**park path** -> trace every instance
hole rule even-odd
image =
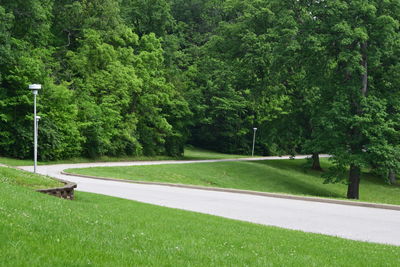
[[[284,159],[289,157],[262,157],[256,158],[213,160],[155,161],[120,162],[67,164],[38,166],[38,173],[77,183],[80,191],[102,194],[117,197],[163,206],[209,214],[238,220],[290,229],[341,237],[354,240],[373,242],[400,246],[400,211],[393,210],[306,201],[228,192],[210,191],[197,189],[174,187],[160,185],[140,184],[85,178],[77,176],[63,175],[62,171],[69,168],[80,168],[106,166],[131,166],[169,164],[182,164],[211,162]],[[19,167],[28,171],[34,171],[32,166]],[[299,156],[295,158],[303,158],[307,156]]]

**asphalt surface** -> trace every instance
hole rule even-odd
[[[60,174],[64,170],[70,168],[79,168],[103,166],[123,166],[196,163],[206,162],[235,161],[239,159],[227,160],[171,161],[123,162],[68,164],[38,166],[38,173],[74,182],[78,184],[77,190],[81,191],[101,194],[163,206],[209,214],[244,221],[302,231],[330,235],[355,240],[395,245],[400,246],[400,211],[383,209],[314,202],[235,193],[212,191],[156,185],[138,184],[85,178]],[[282,159],[287,157],[265,157],[259,158],[240,159],[241,160],[259,160]],[[28,171],[32,171],[34,167],[19,167]]]

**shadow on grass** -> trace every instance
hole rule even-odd
[[[388,183],[387,183],[383,177],[380,177],[376,175],[374,175],[370,173],[364,173],[363,171],[361,179],[361,183],[365,183],[381,186],[393,187],[391,186],[394,186]]]
[[[306,160],[286,160],[284,161],[271,161],[257,162],[272,167],[287,170],[301,174],[311,175],[314,177],[324,179],[320,176],[323,172],[305,168]],[[381,186],[386,186],[390,187],[393,185],[388,184],[383,177],[378,176],[368,172],[363,172],[361,176],[361,184],[366,183]],[[322,167],[326,171],[330,166],[330,164],[326,162],[323,162]],[[343,178],[347,180],[347,176]]]
[[[303,165],[305,161],[293,162],[295,161],[281,161],[277,162],[271,161],[256,161],[249,164],[263,165],[270,168],[270,171],[268,181],[266,180],[263,182],[272,184],[276,192],[305,195],[310,195],[322,197],[344,198],[345,196],[328,187],[328,185],[323,184],[324,179],[321,176],[321,172],[311,170],[307,172],[304,171]],[[287,174],[281,172],[283,172],[290,172]]]
[[[324,170],[328,168],[328,166],[326,166],[322,165],[322,171],[319,171],[311,169],[311,167],[307,166],[306,161],[307,160],[302,159],[298,159],[296,160],[282,160],[260,161],[254,161],[253,163],[264,165],[281,170],[284,170],[296,173],[302,175],[309,175],[319,179],[323,179],[321,176]]]
[[[313,189],[299,181],[294,179],[290,180],[286,180],[285,183],[289,183],[296,187],[301,188],[294,193],[299,193],[299,191],[305,191],[314,195],[324,196],[341,197],[345,197],[344,195],[342,196],[336,193],[331,192],[328,190],[320,187],[324,186],[322,182],[324,178],[321,177],[322,172],[309,169],[305,169],[304,166],[306,164],[306,160],[282,160],[278,161],[266,161],[254,162],[254,163],[268,166],[274,168],[287,171],[301,175],[308,175],[314,178],[321,180],[321,186],[316,185],[312,185]],[[384,178],[374,174],[367,172],[363,172],[361,178],[361,185],[366,184],[374,186],[384,187],[391,190],[398,188],[398,185],[393,185],[388,183]],[[328,169],[331,164],[327,161],[321,162],[323,169]],[[347,176],[343,178],[346,180]]]
[[[278,179],[279,179],[279,187],[286,189],[281,191],[283,192],[281,193],[287,193],[305,195],[310,195],[314,196],[325,197],[344,198],[345,196],[337,193],[326,188],[322,188],[324,185],[321,179],[321,186],[319,186],[315,184],[309,184],[299,180],[293,179],[293,177],[284,175],[280,175]]]

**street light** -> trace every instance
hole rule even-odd
[[[253,128],[254,133],[253,136],[253,141],[252,152],[252,156],[254,156],[254,151],[255,143],[255,139],[257,128]]]
[[[36,116],[36,128],[38,132],[39,120],[42,118],[40,116]]]
[[[42,89],[40,84],[31,84],[30,86],[29,84],[29,89],[33,91],[32,92],[34,96],[34,173],[36,173],[37,165],[37,155],[38,129],[38,122],[40,118],[40,117],[35,114],[37,114],[36,109],[36,97],[38,93],[38,90]]]

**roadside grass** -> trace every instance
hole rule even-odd
[[[168,160],[172,160],[181,159],[183,158],[177,158],[166,156],[152,156],[154,157],[146,156],[125,156],[117,157],[103,156],[98,158],[93,159],[80,157],[62,160],[50,161],[38,161],[38,165],[64,164],[84,163],[99,162],[108,162],[139,161]],[[10,166],[33,166],[33,160],[26,160],[3,157],[0,157],[0,163]]]
[[[215,159],[234,158],[249,157],[246,155],[241,155],[225,154],[197,148],[189,147],[185,148],[184,157],[157,156],[124,156],[116,157],[104,156],[96,158],[90,158],[78,157],[69,159],[52,161],[38,161],[38,165],[63,164],[85,163],[96,162],[103,162],[136,161],[144,161],[167,160],[186,160]],[[5,157],[0,157],[0,164],[4,164],[10,166],[33,166],[33,160],[29,160],[17,159]]]
[[[4,164],[10,166],[28,166],[33,165],[33,161],[31,160],[25,160],[12,158],[4,157],[0,157],[0,164]]]
[[[49,177],[42,176],[27,172],[25,172],[11,168],[7,167],[0,167],[0,184],[10,184],[17,185],[34,189],[40,189],[51,188],[64,185],[61,182],[54,180]]]
[[[353,241],[334,237],[270,227],[185,211],[150,205],[127,200],[86,193],[77,192],[75,201],[69,201],[38,193],[30,189],[16,185],[13,179],[32,179],[26,172],[16,171],[13,178],[0,181],[0,265],[5,266],[201,266],[400,266],[400,247]]]
[[[299,159],[295,160],[280,160],[227,162],[186,164],[118,167],[103,167],[72,169],[66,171],[72,173],[102,177],[108,177],[133,180],[174,183],[250,190],[265,192],[285,193],[290,194],[345,199],[347,187],[344,183],[330,184],[323,184],[324,179],[320,177],[322,172],[307,170],[304,167],[306,159]],[[360,189],[360,196],[362,201],[400,205],[400,187],[387,184],[381,179],[368,174],[363,174]],[[321,159],[322,168],[327,168],[330,164],[329,159]]]

